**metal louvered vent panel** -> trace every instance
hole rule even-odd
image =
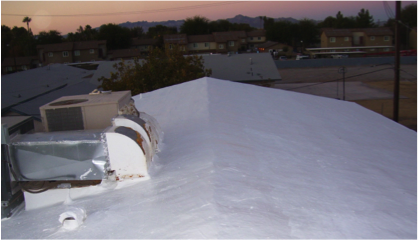
[[[72,107],[70,108],[47,109],[45,112],[47,120],[48,128],[49,132],[56,131],[60,131],[79,130],[83,130],[84,128],[83,116],[81,107]]]

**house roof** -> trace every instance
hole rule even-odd
[[[236,41],[241,39],[242,38],[246,38],[246,36],[247,36],[245,31],[231,31],[227,32],[214,32],[212,33],[216,42],[221,42],[223,43],[229,41]]]
[[[36,68],[25,71],[4,75],[2,76],[1,103],[2,112],[13,111],[17,111],[22,114],[29,115],[36,112],[39,114],[39,107],[47,103],[43,99],[50,98],[47,96],[55,96],[57,91],[63,96],[72,93],[82,94],[93,91],[100,83],[96,81],[94,82],[89,78],[83,78],[94,73],[94,70],[86,70],[60,64],[54,64],[48,66]],[[70,89],[70,86],[83,83],[84,82],[88,84],[79,85],[78,88]],[[34,118],[40,119],[38,115]],[[86,88],[80,86],[87,86]]]
[[[189,43],[193,43],[210,42],[214,42],[214,36],[212,34],[208,34],[206,35],[191,35],[187,37]]]
[[[344,238],[417,239],[416,205],[417,155],[417,133],[381,115],[366,109],[355,103],[287,91],[225,81],[209,78],[204,78],[134,96],[136,108],[154,117],[164,132],[163,147],[149,167],[150,180],[142,181],[126,180],[113,185],[105,184],[85,189],[90,195],[77,195],[78,188],[62,189],[67,202],[40,209],[20,212],[1,224],[2,238],[58,238],[74,239],[105,238],[119,239],[138,238],[210,238],[217,239],[266,238],[289,239],[328,238],[339,239]],[[84,216],[76,215],[83,225],[72,231],[64,230],[58,219],[60,215],[69,211],[84,212]],[[35,199],[54,198],[54,189],[42,193],[29,195]]]
[[[249,53],[247,54],[242,54],[222,55],[218,54],[210,55],[202,55],[204,62],[204,67],[207,69],[212,69],[212,77],[220,79],[235,81],[240,81],[244,82],[249,81],[264,81],[269,80],[274,81],[282,79],[270,54],[266,53]],[[110,72],[116,72],[116,69],[112,66],[120,61],[105,61],[100,63],[92,79],[97,79],[103,76],[107,78],[111,77]],[[249,60],[251,57],[252,65],[250,65]],[[140,60],[141,64],[147,60]]]
[[[323,31],[327,37],[350,37],[352,36],[352,32],[348,29],[327,29]]]
[[[34,61],[38,60],[38,57],[36,56],[30,56],[28,57],[22,57],[10,58],[6,58],[1,62],[1,66],[14,66],[15,64],[15,60],[17,66],[24,65],[31,65],[33,62]]]
[[[269,80],[274,81],[281,80],[281,77],[273,59],[269,53],[250,53],[246,54],[233,54],[229,56],[227,55],[202,55],[204,62],[205,69],[212,69],[212,73],[211,77],[221,79],[241,82],[256,81],[264,81]]]
[[[266,34],[266,30],[264,29],[258,29],[256,30],[250,31],[246,33],[248,37],[256,37],[265,36]]]
[[[326,35],[328,37],[344,37],[348,36],[348,37],[352,36],[353,31],[354,32],[362,32],[369,36],[372,35],[393,35],[393,32],[388,28],[382,27],[378,27],[380,28],[365,28],[345,29],[323,29],[323,31]]]
[[[99,48],[100,45],[104,45],[106,44],[106,40],[101,40],[97,41],[86,41],[74,42],[74,50],[80,50],[91,49],[95,49]]]
[[[152,45],[156,44],[157,40],[158,39],[151,39],[153,38],[147,39],[142,39],[136,38],[132,38],[131,45],[137,46],[138,45]]]
[[[51,44],[37,45],[36,48],[38,49],[42,49],[46,52],[50,52],[65,51],[72,51],[73,49],[73,42],[65,42],[61,43]]]
[[[97,40],[95,41],[90,41],[70,42],[66,42],[54,44],[37,45],[37,49],[44,49],[45,52],[69,51],[78,50],[91,49],[95,49],[99,48],[99,45],[106,44],[106,40]]]
[[[121,49],[117,50],[113,50],[107,54],[111,55],[111,57],[112,59],[127,58],[137,57],[141,55],[141,51],[138,49]]]
[[[170,35],[165,35],[163,36],[164,42],[165,43],[182,44],[186,44],[188,43],[187,36],[186,34],[174,34]]]
[[[371,28],[359,29],[362,30],[366,35],[371,36],[393,36],[393,31],[388,28],[381,27],[379,28]],[[357,30],[352,30],[355,31]]]

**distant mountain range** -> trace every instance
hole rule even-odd
[[[132,22],[128,22],[119,24],[120,26],[130,28],[138,27],[142,27],[145,33],[146,32],[147,32],[150,27],[155,27],[153,26],[161,25],[169,27],[175,27],[179,30],[180,26],[184,23],[184,20],[168,20],[170,21],[152,22],[144,21]],[[235,17],[225,19],[232,23],[244,23],[248,24],[252,27],[256,28],[260,28],[262,27],[262,23],[259,18],[260,17],[251,17],[240,15],[236,15]],[[275,21],[289,21],[295,23],[299,22],[299,21],[293,18],[275,18]]]

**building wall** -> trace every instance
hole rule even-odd
[[[94,53],[90,53],[90,49],[84,49],[82,50],[78,50],[80,53],[80,55],[79,56],[75,56],[75,53],[77,50],[74,50],[73,55],[74,53],[73,62],[86,62],[102,60],[99,57],[99,49],[94,49]]]
[[[411,49],[417,49],[417,32],[415,30],[411,30],[409,38],[409,45]]]
[[[187,47],[189,51],[195,51],[199,52],[206,51],[212,51],[216,50],[216,42],[206,42],[208,46],[205,47],[205,42],[201,42],[197,43],[188,43]]]
[[[258,37],[247,37],[247,39],[246,39],[248,43],[253,44],[262,43],[266,42],[266,38],[265,36],[262,36]]]
[[[346,42],[346,37],[328,37],[323,34],[323,38],[321,35],[321,47],[351,47],[352,45],[352,37],[348,37],[348,39]],[[331,42],[331,38],[335,38],[335,42]]]
[[[353,41],[353,46],[364,46],[364,42],[366,37],[364,33],[365,32],[354,32],[352,33]]]
[[[64,63],[68,62],[69,63],[73,62],[73,53],[72,51],[68,51],[68,55],[67,57],[63,57],[63,52],[65,51],[60,51],[58,52],[52,52],[52,57],[48,56],[49,53],[48,52],[44,52],[44,58],[45,62],[44,62],[47,66],[47,64],[56,63]]]
[[[364,39],[364,46],[392,46],[392,36],[388,36],[389,40],[386,41],[384,40],[385,36],[368,36],[366,35]],[[371,37],[374,37],[374,40],[371,40]]]

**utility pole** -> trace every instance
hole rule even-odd
[[[393,109],[393,120],[397,122],[399,122],[399,101],[400,69],[400,15],[401,3],[400,1],[396,1],[396,5],[395,34],[395,64],[394,68],[395,76],[394,90]]]
[[[340,68],[339,68],[338,72],[341,74],[343,74],[343,99],[345,102],[345,74],[347,71],[346,67],[344,66]],[[337,95],[338,93],[338,80],[337,82]]]

